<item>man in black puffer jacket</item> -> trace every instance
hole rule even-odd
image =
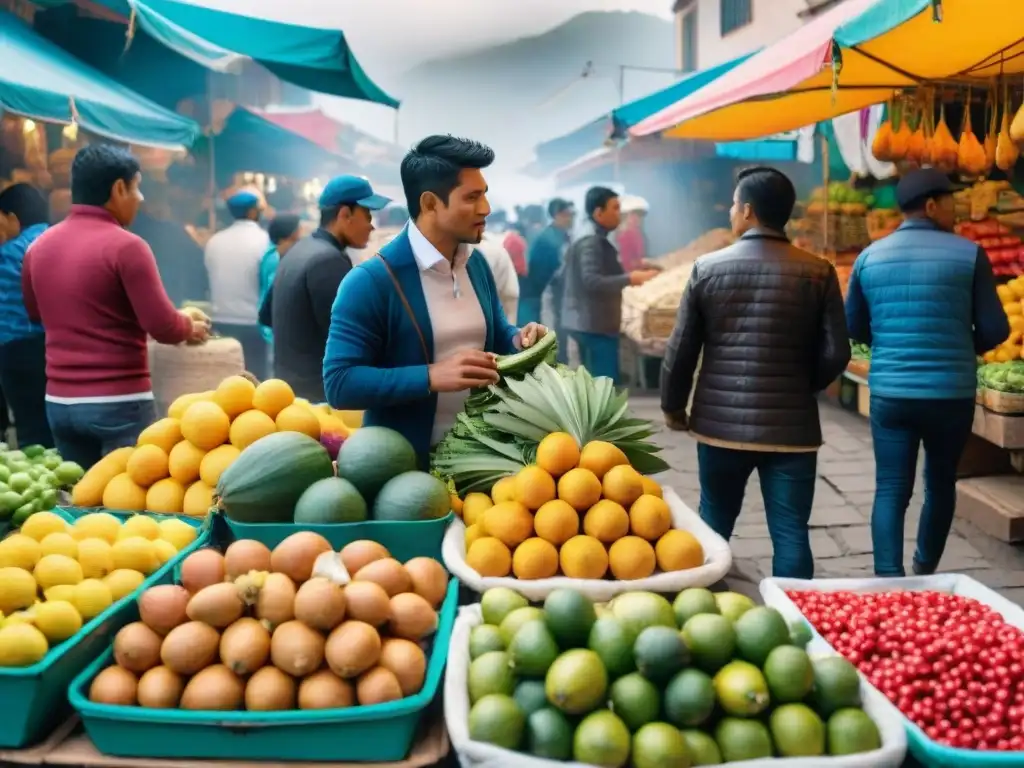
[[[729,218],[739,239],[734,245],[696,260],[665,355],[662,377],[662,406],[669,428],[690,431],[698,442],[701,517],[728,541],[740,512],[748,477],[757,469],[774,551],[774,576],[812,579],[814,569],[808,529],[815,487],[817,454],[822,438],[816,395],[843,372],[851,356],[842,297],[835,269],[830,262],[794,247],[783,233],[797,199],[791,180],[775,169],[758,167],[740,173]],[[686,411],[698,363],[700,371],[689,416]]]

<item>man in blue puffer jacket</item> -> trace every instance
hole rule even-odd
[[[919,447],[923,444],[925,453],[925,493],[913,563],[915,574],[934,574],[939,564],[955,512],[957,465],[972,430],[976,385],[976,357],[1003,342],[1009,335],[1008,321],[998,299],[991,265],[983,248],[954,234],[955,213],[952,183],[937,169],[923,169],[906,174],[897,186],[897,198],[906,221],[891,235],[869,246],[858,258],[852,271],[845,305],[850,338],[871,346],[870,389],[870,417],[876,465],[876,491],[871,520],[875,573],[880,576],[903,576],[903,522],[913,491]]]

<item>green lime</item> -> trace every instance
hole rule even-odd
[[[747,611],[735,621],[736,647],[740,657],[759,667],[763,665],[770,652],[777,647],[790,644],[789,628],[781,614],[773,608],[756,607]]]
[[[813,637],[811,629],[808,623],[803,620],[794,620],[789,623],[790,642],[794,645],[804,649],[810,643]]]
[[[621,718],[630,730],[634,732],[643,726],[657,719],[661,708],[661,698],[658,688],[640,673],[631,673],[614,681],[609,690],[609,701],[610,709]]]
[[[859,674],[854,666],[844,658],[838,655],[812,660],[814,680],[813,696],[816,710],[825,718],[838,710],[848,708],[859,708],[861,703]]]
[[[544,621],[544,613],[540,608],[529,606],[528,607],[518,608],[507,614],[500,624],[499,627],[502,639],[507,647],[511,644],[513,638],[520,628],[525,624],[531,621],[537,620]]]
[[[590,650],[575,649],[566,652],[557,658],[547,671],[545,686],[548,701],[568,715],[582,715],[604,705],[608,684],[607,673],[598,655]]]
[[[526,738],[525,751],[535,756],[552,760],[566,761],[572,759],[573,745],[573,728],[563,713],[552,707],[545,707],[534,712],[528,716],[526,723]]]
[[[52,510],[57,504],[58,496],[57,491],[51,488],[46,490],[41,493],[38,499],[39,506],[41,510]]]
[[[694,616],[701,614],[719,614],[719,609],[713,593],[706,589],[700,588],[691,588],[681,591],[673,603],[673,608],[677,621],[677,626],[681,628]]]
[[[694,766],[701,766],[718,765],[722,763],[722,756],[717,744],[711,736],[701,730],[682,730],[681,733],[685,741]]]
[[[828,754],[834,756],[851,755],[875,750],[881,748],[881,739],[877,726],[866,713],[859,709],[847,708],[836,712],[828,719],[827,730]]]
[[[728,714],[743,717],[751,717],[759,714],[767,708],[770,702],[769,690],[761,670],[749,663],[742,661],[734,661],[722,668],[713,679],[716,696],[723,710]]]
[[[528,606],[527,599],[510,589],[501,587],[487,590],[481,598],[481,609],[484,623],[496,626],[500,625],[506,616],[514,610]]]
[[[716,706],[716,695],[713,681],[708,675],[696,669],[686,669],[677,674],[669,683],[664,693],[666,720],[680,728],[699,726],[709,720]]]
[[[598,618],[591,630],[588,639],[588,648],[597,654],[605,667],[610,678],[615,679],[636,669],[633,650],[636,635],[617,619],[609,616]]]
[[[33,478],[26,473],[20,472],[11,475],[7,482],[12,491],[21,494],[28,490],[33,485]]]
[[[605,768],[620,768],[625,765],[629,756],[631,740],[629,730],[620,718],[608,710],[599,710],[589,715],[581,721],[575,732],[573,740],[573,757],[575,761]]]
[[[729,592],[714,593],[715,599],[720,613],[734,623],[747,611],[755,607],[755,603],[748,597],[739,593]]]
[[[765,662],[763,670],[773,702],[777,704],[793,703],[801,701],[811,692],[814,684],[814,671],[809,657],[803,649],[790,645],[783,645],[772,650]]]
[[[469,732],[471,740],[489,743],[508,749],[517,749],[522,741],[525,728],[525,717],[511,697],[499,694],[490,694],[483,697],[472,706],[469,715]]]
[[[781,757],[812,757],[824,755],[826,739],[825,726],[817,714],[806,705],[793,703],[780,706],[772,712],[769,720],[771,735],[777,751]]]
[[[474,703],[489,694],[502,694],[510,696],[514,692],[515,678],[512,670],[511,659],[507,653],[499,651],[493,651],[484,654],[471,662],[468,674],[468,684],[470,701]]]
[[[736,762],[773,757],[773,747],[770,735],[764,724],[760,721],[731,717],[726,717],[721,720],[715,730],[715,738],[724,762]]]
[[[631,760],[633,768],[691,768],[692,763],[685,740],[679,730],[665,723],[656,722],[645,725],[634,735],[631,748]]]
[[[490,651],[505,651],[505,645],[501,637],[498,627],[492,625],[485,624],[474,627],[471,631],[470,636],[470,656],[471,660],[476,658]]]
[[[544,682],[539,680],[522,680],[515,686],[513,698],[527,717],[538,710],[548,706]]]
[[[593,603],[579,591],[568,589],[556,589],[547,596],[544,603],[545,620],[559,646],[563,649],[586,647],[589,634],[596,620],[596,613]]]
[[[35,501],[29,501],[15,510],[11,519],[12,525],[19,528],[31,515],[39,511],[39,507]]]
[[[633,652],[637,667],[641,674],[656,683],[663,684],[690,662],[690,652],[679,631],[675,627],[654,626],[643,629],[634,644]]]
[[[526,677],[543,677],[551,665],[559,655],[559,648],[546,623],[540,620],[526,622],[517,630],[508,647],[508,654],[512,661],[513,671],[518,675]]]
[[[0,464],[0,482],[6,484],[11,476],[11,471],[6,465]]]
[[[53,471],[58,480],[62,485],[69,486],[76,484],[84,475],[84,471],[81,466],[74,462],[58,462],[57,466]]]
[[[736,637],[732,622],[719,614],[701,613],[688,620],[682,630],[682,636],[692,655],[694,664],[709,674],[713,674],[734,658],[736,644]]]

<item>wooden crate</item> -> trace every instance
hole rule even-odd
[[[971,522],[989,535],[1009,543],[1024,541],[1024,476],[1017,475],[990,476],[957,481],[957,515]]]
[[[1024,395],[1020,394],[1008,393],[985,388],[982,390],[983,404],[988,410],[996,413],[1005,414],[1015,414],[1024,415]]]
[[[996,413],[982,406],[976,406],[973,427],[974,434],[1001,448],[1012,450],[1024,450],[1024,415],[1009,415],[1002,413]]]
[[[857,412],[862,416],[866,418],[870,418],[870,391],[868,387],[864,385],[858,385],[857,398]]]
[[[666,339],[670,337],[675,325],[677,317],[677,309],[649,309],[644,313],[642,325],[643,339]]]

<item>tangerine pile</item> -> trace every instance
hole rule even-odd
[[[467,526],[465,538],[467,564],[483,576],[500,577],[512,575],[521,580],[545,579],[559,574],[576,579],[601,579],[607,576],[622,581],[647,578],[656,571],[677,571],[701,566],[705,562],[702,547],[692,534],[672,527],[671,513],[657,482],[636,472],[621,449],[610,443],[594,440],[580,449],[569,434],[560,432],[547,435],[538,446],[536,463],[495,484],[490,495],[470,492],[462,503],[462,516]]]
[[[136,446],[115,450],[89,469],[73,490],[72,503],[79,507],[99,507],[128,511],[146,511],[204,517],[212,505],[213,493],[221,474],[233,463],[247,446],[274,432],[295,431],[319,440],[322,433],[346,436],[351,432],[339,412],[296,398],[291,387],[284,380],[270,379],[256,386],[244,376],[228,376],[212,391],[183,395],[171,404],[167,416],[148,427],[141,433]]]

